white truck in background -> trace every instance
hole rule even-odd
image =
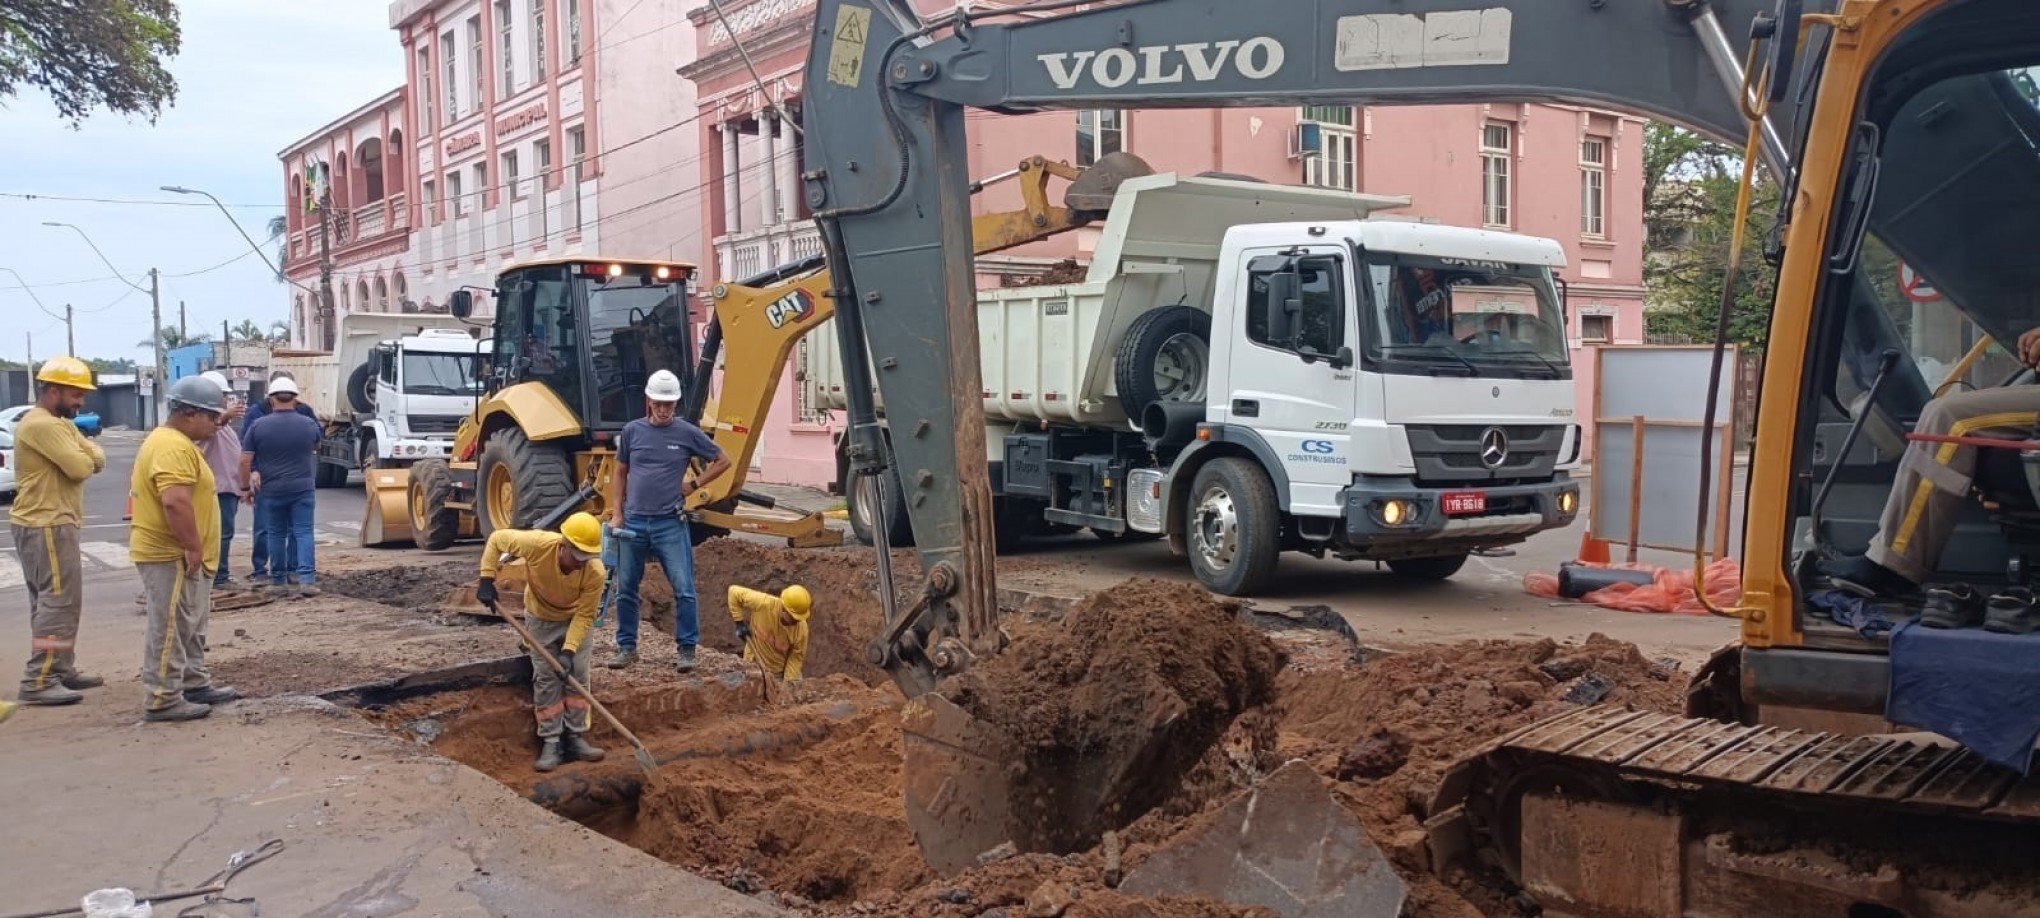
[[[1386,562],[1398,574],[1424,579],[1450,578],[1473,550],[1509,544],[1574,520],[1581,490],[1570,476],[1581,450],[1559,281],[1565,253],[1555,241],[1499,232],[1370,218],[1409,199],[1160,173],[1122,184],[1083,283],[980,291],[978,301],[987,446],[1000,538],[1087,528],[1105,539],[1166,536],[1210,590],[1244,596],[1266,588],[1282,551]],[[911,543],[901,478],[918,470],[893,468],[885,477],[846,482],[853,528],[865,542]],[[843,409],[842,369],[832,333],[810,350],[810,384],[826,406]]]
[[[344,487],[351,469],[404,467],[424,458],[448,458],[459,422],[473,410],[483,391],[476,364],[487,352],[488,342],[479,340],[455,317],[430,314],[387,314],[357,313],[340,316],[334,352],[279,353],[271,362],[271,375],[288,374],[300,385],[300,399],[312,409],[327,431],[316,475],[318,487]]]

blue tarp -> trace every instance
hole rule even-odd
[[[1997,634],[1977,629],[1930,629],[1911,621],[1896,628],[1891,637],[1891,682],[1886,718],[1892,722],[1950,737],[1994,763],[2028,774],[2035,742],[2040,739],[2040,634],[2018,635]]]

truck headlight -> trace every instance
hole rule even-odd
[[[1377,503],[1376,514],[1383,526],[1398,527],[1407,523],[1415,517],[1415,509],[1408,501],[1391,499]]]
[[[1576,511],[1578,504],[1578,495],[1576,491],[1568,490],[1560,493],[1557,500],[1558,508],[1562,514],[1570,516]]]

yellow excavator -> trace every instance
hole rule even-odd
[[[1783,187],[1781,216],[1766,247],[1777,273],[1748,498],[1742,599],[1733,608],[1743,639],[1705,670],[1686,718],[1595,706],[1502,739],[1450,771],[1426,812],[1434,864],[1491,869],[1547,913],[1578,915],[1999,915],[2040,913],[2032,888],[2040,853],[2040,783],[1957,744],[1888,724],[1894,655],[1883,633],[1836,623],[1812,602],[1831,591],[1816,562],[1869,544],[1915,423],[1945,377],[1953,388],[2032,385],[2032,373],[1986,375],[1985,337],[2003,342],[2040,323],[2040,263],[2029,252],[2040,222],[2040,17],[2030,0],[1294,0],[1138,0],[957,7],[926,18],[907,0],[818,0],[805,88],[803,191],[823,232],[844,354],[854,475],[908,469],[905,505],[928,586],[917,603],[889,611],[879,659],[908,694],[905,803],[923,853],[952,863],[1013,837],[1011,744],[944,696],[952,678],[1002,649],[996,604],[968,211],[968,108],[1015,114],[1058,109],[1547,102],[1632,111],[1740,145],[1750,169],[1763,160]],[[1932,576],[1987,592],[2026,582],[2040,553],[2035,467],[2012,455],[2005,477],[1929,474],[1987,499],[1966,502]],[[1231,443],[1238,423],[1215,392],[1198,439]],[[1343,304],[1347,341],[1366,341],[1370,306],[1363,295]],[[1945,675],[1971,678],[1992,664],[2018,671],[2016,650],[1989,661],[1945,663]],[[869,391],[876,386],[894,436],[886,438]]]

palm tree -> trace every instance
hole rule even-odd
[[[245,319],[229,330],[231,344],[265,344],[268,336],[261,326],[252,320]]]
[[[281,215],[270,218],[267,224],[270,240],[276,242],[278,246],[276,259],[273,263],[280,267],[275,276],[276,283],[285,283],[287,279],[280,269],[286,259],[287,249],[285,238],[288,231],[288,224],[287,215]]]
[[[269,327],[265,342],[274,348],[289,344],[291,328],[288,322],[284,320],[274,320]]]
[[[174,327],[166,327],[161,330],[161,347],[167,351],[193,344],[208,342],[212,340],[208,332],[198,332],[187,335]],[[153,348],[157,343],[150,339],[143,339],[135,345],[140,348]]]

